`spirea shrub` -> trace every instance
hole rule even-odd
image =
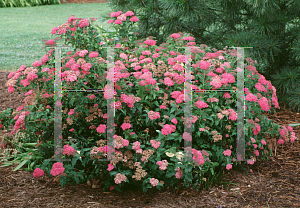
[[[82,19],[71,16],[66,23],[52,30],[52,35],[57,35],[75,50],[63,54],[61,75],[63,89],[104,89],[104,92],[62,92],[62,136],[63,158],[71,161],[46,161],[54,157],[54,104],[55,52],[52,48],[38,61],[34,62],[31,67],[21,66],[17,72],[10,72],[7,83],[8,91],[12,93],[16,90],[26,91],[25,104],[14,111],[8,108],[0,113],[1,128],[14,124],[14,129],[10,131],[10,135],[20,132],[26,132],[27,137],[21,142],[36,142],[37,151],[33,152],[32,159],[35,178],[43,175],[42,169],[52,177],[58,177],[62,186],[68,183],[85,183],[93,179],[99,179],[103,189],[122,191],[125,185],[142,187],[144,192],[153,187],[159,188],[183,184],[197,189],[205,184],[206,178],[214,174],[215,168],[231,169],[238,166],[236,162],[236,124],[237,118],[236,105],[236,94],[233,90],[228,92],[212,91],[206,92],[202,91],[192,92],[192,136],[184,131],[184,109],[185,49],[180,47],[191,47],[192,90],[211,89],[236,89],[237,71],[242,69],[237,68],[236,50],[212,50],[204,44],[196,48],[193,36],[183,37],[182,32],[171,34],[163,45],[157,46],[154,37],[138,40],[134,36],[136,30],[135,23],[138,19],[131,10],[125,13],[118,11],[110,14],[111,18],[108,22],[117,29],[116,33],[107,33],[94,23],[94,19]],[[296,138],[292,128],[282,127],[261,116],[261,112],[279,108],[274,86],[258,73],[251,58],[246,58],[244,74],[245,82],[245,155],[247,164],[252,166],[258,158],[267,158],[270,152],[269,145],[265,138],[267,134],[279,138],[278,143],[293,142]],[[113,147],[107,146],[107,100],[113,93],[115,97],[115,115],[114,119],[115,127],[114,145],[116,161],[98,161],[106,158],[107,154]],[[113,47],[115,52],[114,81],[115,86],[111,94],[106,83],[107,73],[107,51],[107,47]],[[184,161],[184,140],[192,141],[192,161]],[[55,47],[57,41],[51,39],[44,44]]]

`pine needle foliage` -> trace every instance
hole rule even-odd
[[[263,74],[267,80],[273,81],[271,75],[284,71],[287,67],[294,68],[295,71],[299,70],[300,64],[300,0],[185,0],[110,0],[109,4],[113,11],[133,11],[139,18],[139,38],[144,38],[149,36],[153,36],[157,38],[157,44],[160,44],[167,39],[170,34],[180,32],[187,33],[193,36],[197,45],[204,44],[214,48],[222,49],[226,46],[243,47],[254,47],[245,49],[245,56],[257,60],[258,64],[256,67],[259,73]],[[295,100],[300,100],[298,94],[289,98],[289,102],[294,103]],[[279,103],[286,103],[286,100],[279,99]],[[287,86],[283,88],[288,88],[291,86]]]

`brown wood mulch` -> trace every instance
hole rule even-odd
[[[170,188],[159,191],[155,189],[150,190],[145,194],[140,190],[128,190],[123,193],[113,192],[105,192],[100,188],[94,189],[86,184],[82,184],[74,186],[68,185],[61,187],[59,183],[50,182],[49,176],[44,176],[39,179],[33,178],[32,172],[20,170],[13,172],[14,166],[0,168],[0,207],[151,207],[155,208],[164,207],[244,207],[300,207],[300,145],[297,139],[293,144],[289,143],[282,146],[275,146],[272,151],[274,155],[267,160],[261,161],[259,160],[251,167],[253,171],[246,175],[246,172],[242,170],[225,170],[226,175],[223,180],[227,179],[231,182],[239,185],[230,185],[229,188],[215,186],[208,191],[206,190],[197,192],[189,188],[182,188],[176,193],[175,188]],[[19,95],[15,93],[9,94],[4,86],[9,72],[0,71],[1,102],[0,111],[9,107],[16,109],[21,103],[25,93]],[[291,111],[287,109],[285,111],[281,106],[281,110],[272,115],[264,114],[269,118],[281,125],[286,125],[296,123],[300,123],[300,114]],[[300,126],[293,127],[297,137],[300,138]],[[272,138],[267,140],[271,142]]]

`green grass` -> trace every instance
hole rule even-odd
[[[75,17],[86,18],[97,18],[96,24],[103,25],[103,29],[109,29],[109,24],[105,23],[108,21],[100,21],[102,15],[111,12],[111,10],[108,3],[94,3],[92,4],[70,4],[50,5],[31,7],[4,8],[0,8],[0,22],[1,34],[2,36],[0,40],[0,70],[16,71],[23,64],[30,67],[33,62],[40,59],[45,54],[45,50],[43,48],[44,44],[41,39],[54,39],[55,36],[50,35],[52,28],[57,27],[67,22],[67,20],[71,15],[75,15]],[[111,30],[115,30],[112,27]]]

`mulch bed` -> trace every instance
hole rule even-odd
[[[239,185],[229,185],[230,191],[224,187],[220,187],[214,186],[211,190],[195,191],[190,188],[181,188],[178,192],[173,187],[159,191],[155,189],[150,190],[145,194],[139,190],[129,190],[123,193],[113,192],[105,192],[100,188],[94,189],[86,184],[82,184],[74,186],[68,185],[61,187],[59,183],[50,182],[50,177],[46,175],[39,179],[34,179],[31,172],[20,170],[14,172],[12,171],[17,165],[0,168],[0,207],[153,207],[157,208],[162,207],[243,207],[300,207],[300,145],[298,139],[292,144],[285,144],[282,146],[275,147],[272,151],[274,155],[267,160],[262,161],[258,160],[255,164],[251,166],[253,172],[246,175],[246,172],[242,170],[224,170],[226,175],[223,180],[227,179],[231,182]],[[25,93],[8,93],[4,85],[10,72],[0,71],[0,101],[0,110],[11,108],[15,109],[22,104]],[[281,105],[281,110],[272,115],[264,114],[270,119],[281,125],[285,125],[295,123],[300,123],[300,115],[287,109],[285,111]],[[300,126],[293,127],[297,137],[300,138]],[[267,138],[268,142],[272,140]]]

